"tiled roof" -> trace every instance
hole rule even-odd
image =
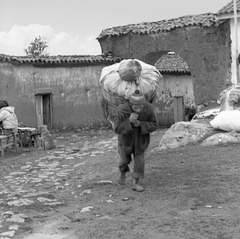
[[[162,73],[190,73],[190,70],[187,64],[183,58],[178,55],[174,53],[169,53],[164,55],[155,63],[155,67]]]
[[[101,33],[97,38],[97,39],[101,39],[108,36],[116,36],[123,35],[127,34],[131,32],[135,34],[142,34],[157,33],[166,31],[170,31],[176,28],[181,28],[191,26],[198,26],[209,27],[215,24],[216,25],[220,23],[220,22],[221,21],[216,19],[216,15],[212,13],[205,13],[207,14],[193,15],[185,16],[173,19],[154,22],[145,22],[137,24],[131,24],[123,26],[119,26],[106,29],[101,32]]]
[[[232,0],[231,2],[230,2],[222,8],[217,12],[217,15],[224,14],[233,13],[234,9],[234,5]],[[236,0],[236,6],[238,13],[240,10],[240,0]]]
[[[106,54],[98,55],[81,55],[61,56],[63,55],[53,56],[36,57],[28,56],[12,56],[8,55],[0,54],[0,62],[7,62],[20,64],[47,65],[47,64],[52,65],[73,64],[77,64],[79,65],[84,64],[93,65],[97,63],[104,63],[104,62],[113,64],[114,63],[119,62],[123,59],[121,58],[112,56],[112,54],[108,53],[104,53]]]

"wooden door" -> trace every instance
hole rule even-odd
[[[52,115],[51,98],[51,94],[37,94],[39,95],[35,95],[36,103],[37,122],[37,124],[38,126],[43,125],[47,125],[48,129],[51,129],[52,127]]]
[[[184,121],[184,105],[183,96],[177,96],[179,97],[174,97],[174,121],[175,123],[180,121]]]
[[[35,95],[36,108],[37,122],[37,126],[43,125],[43,108],[42,99],[42,95],[38,94],[39,95]]]

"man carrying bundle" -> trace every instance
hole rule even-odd
[[[119,111],[121,115],[116,121],[114,125],[114,129],[118,136],[118,152],[120,156],[119,169],[120,173],[119,184],[125,185],[126,176],[126,172],[129,172],[130,170],[128,166],[130,163],[133,155],[134,164],[132,176],[134,180],[133,183],[133,190],[140,192],[146,190],[139,184],[139,180],[144,177],[144,167],[145,169],[144,155],[145,151],[149,145],[150,141],[150,133],[156,130],[158,126],[157,122],[157,118],[152,105],[147,102],[143,94],[136,90],[129,98],[129,102],[119,105]]]

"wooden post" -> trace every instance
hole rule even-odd
[[[236,74],[236,78],[237,84],[240,83],[239,69],[238,54],[239,56],[238,45],[238,33],[237,12],[236,0],[233,0],[234,6],[234,21],[235,37],[235,44],[236,50],[235,48],[236,55],[233,63],[234,63],[236,71],[235,74]]]

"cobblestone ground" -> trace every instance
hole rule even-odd
[[[82,195],[91,193],[91,189],[83,190],[81,183],[91,180],[92,177],[96,178],[101,169],[98,172],[92,171],[92,165],[97,162],[100,163],[102,158],[116,150],[117,139],[113,132],[108,130],[101,130],[97,131],[89,131],[78,134],[56,135],[57,144],[57,148],[54,150],[45,151],[41,148],[29,148],[19,149],[17,153],[11,149],[6,151],[6,157],[0,159],[1,174],[0,179],[0,239],[17,238],[17,235],[32,230],[31,226],[35,218],[42,219],[48,216],[49,212],[54,211],[60,206],[65,206],[77,200]],[[113,183],[99,180],[100,183]]]

